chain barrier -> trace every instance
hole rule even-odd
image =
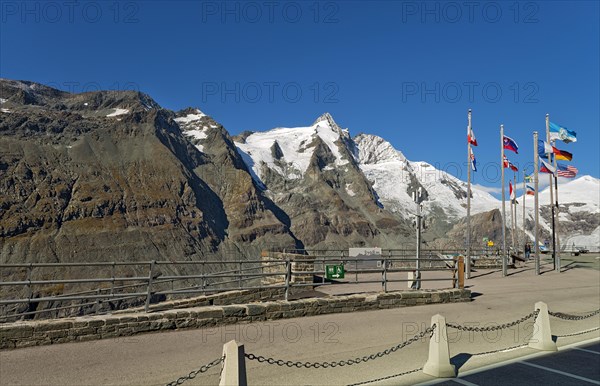
[[[586,334],[595,331],[600,330],[600,326],[595,328],[579,332],[569,334],[561,335],[555,335],[560,338],[574,336]]]
[[[599,309],[585,315],[575,315],[567,314],[559,312],[554,312],[548,311],[548,314],[554,317],[565,320],[570,320],[574,321],[586,319],[596,315],[600,314],[600,309]]]
[[[283,366],[301,368],[326,368],[330,367],[334,368],[338,366],[349,366],[377,359],[390,354],[411,344],[421,339],[428,334],[430,338],[434,332],[436,325],[428,328],[408,340],[390,348],[380,352],[366,356],[346,360],[327,362],[306,362],[277,360],[271,357],[266,357],[250,353],[246,353],[244,356],[250,360],[255,360],[261,363],[275,364],[279,366]]]
[[[539,310],[535,310],[535,311],[511,323],[507,323],[497,326],[484,327],[470,326],[464,326],[447,322],[446,325],[448,327],[463,331],[474,332],[484,332],[495,331],[504,329],[512,327],[520,324],[532,318],[535,320],[539,314]]]
[[[180,385],[187,381],[195,378],[198,374],[203,373],[207,371],[211,368],[223,362],[226,356],[222,356],[221,358],[216,359],[209,363],[201,367],[197,370],[191,372],[186,376],[181,377],[176,380],[169,383],[165,386],[171,386]]]
[[[279,366],[283,366],[301,368],[331,368],[355,365],[377,359],[395,352],[421,339],[427,335],[432,336],[437,325],[433,325],[408,340],[382,351],[366,356],[346,360],[326,362],[314,362],[286,361],[269,357],[247,353],[244,356],[249,360],[255,360],[261,363],[275,364]],[[445,326],[463,331],[474,332],[485,332],[496,331],[516,326],[532,318],[535,320],[539,313],[539,309],[513,322],[500,325],[487,327],[465,326],[447,322]],[[211,368],[223,362],[226,357],[223,356],[191,372],[187,375],[167,384],[167,386],[181,385],[188,380],[194,379],[198,374],[206,372]],[[566,320],[582,320],[600,314],[600,309],[584,315],[573,315],[557,312],[548,311],[549,315]],[[419,368],[401,373],[349,385],[350,386],[356,386],[385,380],[413,373],[423,369]],[[477,353],[471,355],[484,355],[508,351],[528,346],[526,344],[490,351]],[[595,331],[600,330],[600,326],[586,331],[563,335],[559,335],[556,337],[566,337],[580,335]]]
[[[366,381],[361,382],[348,385],[349,386],[357,386],[372,383],[381,381],[406,375],[417,372],[422,370],[422,368],[417,368],[419,369],[415,369],[401,373],[383,377]]]

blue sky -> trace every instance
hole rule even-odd
[[[362,132],[383,136],[412,160],[425,160],[464,179],[466,175],[466,111],[473,108],[473,126],[480,145],[475,150],[480,170],[499,161],[499,124],[520,145],[520,154],[507,153],[514,164],[531,164],[533,158],[532,131],[544,131],[545,114],[549,112],[551,120],[577,132],[579,142],[557,147],[574,153],[574,164],[583,174],[600,175],[600,56],[599,5],[598,1],[479,2],[395,1],[343,2],[287,1],[198,1],[80,1],[72,7],[68,2],[4,1],[0,2],[0,77],[31,80],[76,92],[101,89],[138,89],[149,94],[162,106],[176,110],[190,106],[196,106],[223,124],[233,135],[244,130],[266,130],[274,127],[307,125],[327,110],[341,126],[348,127],[353,135]],[[474,182],[494,188],[501,185],[492,166],[474,175]]]

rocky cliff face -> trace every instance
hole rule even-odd
[[[132,92],[96,92],[72,95],[33,83],[2,80],[0,84],[3,102],[0,117],[0,209],[1,258],[3,262],[58,261],[166,260],[201,259],[206,255],[243,257],[253,255],[265,245],[299,246],[274,206],[257,191],[229,136],[221,126],[210,120],[211,129],[207,139],[211,149],[204,152],[195,147],[182,132],[177,116],[173,112],[162,109],[148,95]]]

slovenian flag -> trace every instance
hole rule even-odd
[[[539,172],[551,174],[554,174],[556,171],[556,169],[551,165],[540,159],[541,164]]]
[[[503,167],[505,168],[509,168],[515,172],[519,171],[518,170],[518,169],[515,165],[510,162],[506,156],[504,156]]]
[[[575,142],[577,141],[576,136],[576,132],[567,129],[566,127],[550,122],[549,125],[550,140],[554,140],[558,139],[566,143]]]
[[[474,146],[478,146],[476,138],[473,132],[472,128],[467,127],[467,137],[468,143],[472,144]]]
[[[473,171],[475,172],[477,171],[476,160],[476,159],[473,152],[471,152],[470,156],[471,162],[471,166]]]
[[[503,138],[503,145],[504,149],[510,150],[513,151],[518,154],[518,146],[514,140],[509,137],[505,136]]]
[[[526,185],[526,194],[529,195],[535,195],[535,189],[529,185]]]
[[[558,163],[557,164],[557,175],[560,177],[569,178],[573,178],[577,175],[578,171],[579,170],[575,167],[570,165],[565,165]]]

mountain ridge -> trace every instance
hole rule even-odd
[[[75,259],[74,248],[89,254],[91,259],[103,259],[100,246],[88,241],[114,234],[124,247],[129,237],[128,229],[138,229],[139,234],[133,244],[151,240],[154,249],[142,248],[146,255],[164,259],[174,256],[197,259],[207,254],[252,256],[266,248],[344,248],[352,246],[379,246],[392,248],[413,242],[416,205],[411,194],[422,189],[421,202],[426,218],[425,241],[443,238],[465,215],[466,183],[422,161],[410,161],[384,138],[364,133],[351,137],[349,129],[341,128],[329,113],[322,114],[308,126],[249,132],[231,136],[223,126],[202,111],[191,107],[176,112],[162,108],[144,93],[105,91],[71,94],[33,83],[1,79],[0,148],[0,186],[7,194],[1,203],[0,226],[2,259],[39,260],[46,253],[56,259]],[[588,238],[599,232],[597,222],[598,205],[586,201],[565,205],[560,225],[569,236]],[[472,214],[484,213],[499,207],[499,200],[475,187],[472,191]],[[111,252],[112,257],[143,256],[126,247]],[[179,231],[175,244],[168,246],[166,234]],[[542,205],[543,233],[548,209]],[[585,177],[586,182],[593,183],[598,179]]]

